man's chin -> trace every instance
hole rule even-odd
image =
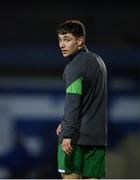
[[[64,57],[69,57],[71,55],[67,54],[63,54]]]

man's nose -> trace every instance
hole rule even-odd
[[[60,48],[63,48],[65,46],[64,41],[61,41],[59,44]]]

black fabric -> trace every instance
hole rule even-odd
[[[74,144],[95,146],[98,145],[106,145],[107,129],[107,72],[106,67],[102,59],[96,54],[88,51],[86,47],[81,49],[70,57],[71,61],[66,65],[63,76],[65,83],[65,89],[73,82],[79,78],[83,76],[82,87],[82,95],[74,93],[66,93],[65,102],[64,118],[61,123],[62,129],[60,136],[60,144],[63,138],[68,137],[66,138],[71,138]]]

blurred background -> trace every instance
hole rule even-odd
[[[69,1],[60,0],[56,1],[52,0],[40,1],[25,0],[15,1],[2,0],[0,4],[0,178],[61,178],[57,172],[57,137],[55,131],[63,116],[64,100],[65,96],[63,80],[62,78],[64,67],[70,61],[63,58],[59,49],[56,34],[56,29],[61,22],[68,19],[78,19],[84,23],[87,31],[87,46],[89,50],[93,51],[101,56],[106,64],[108,72],[108,140],[106,164],[107,174],[107,178],[140,178],[140,173],[139,169],[140,165],[140,5],[137,1],[123,0],[108,1],[98,0],[93,1],[87,0],[83,2],[73,0]]]

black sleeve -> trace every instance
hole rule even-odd
[[[62,129],[64,138],[72,138],[72,135],[73,137],[75,131],[78,131],[78,128],[80,124],[79,115],[80,110],[82,93],[83,79],[83,75],[81,67],[72,65],[70,65],[66,67],[64,74],[64,78],[66,86],[66,93],[65,102],[64,117],[62,127],[63,127]]]

